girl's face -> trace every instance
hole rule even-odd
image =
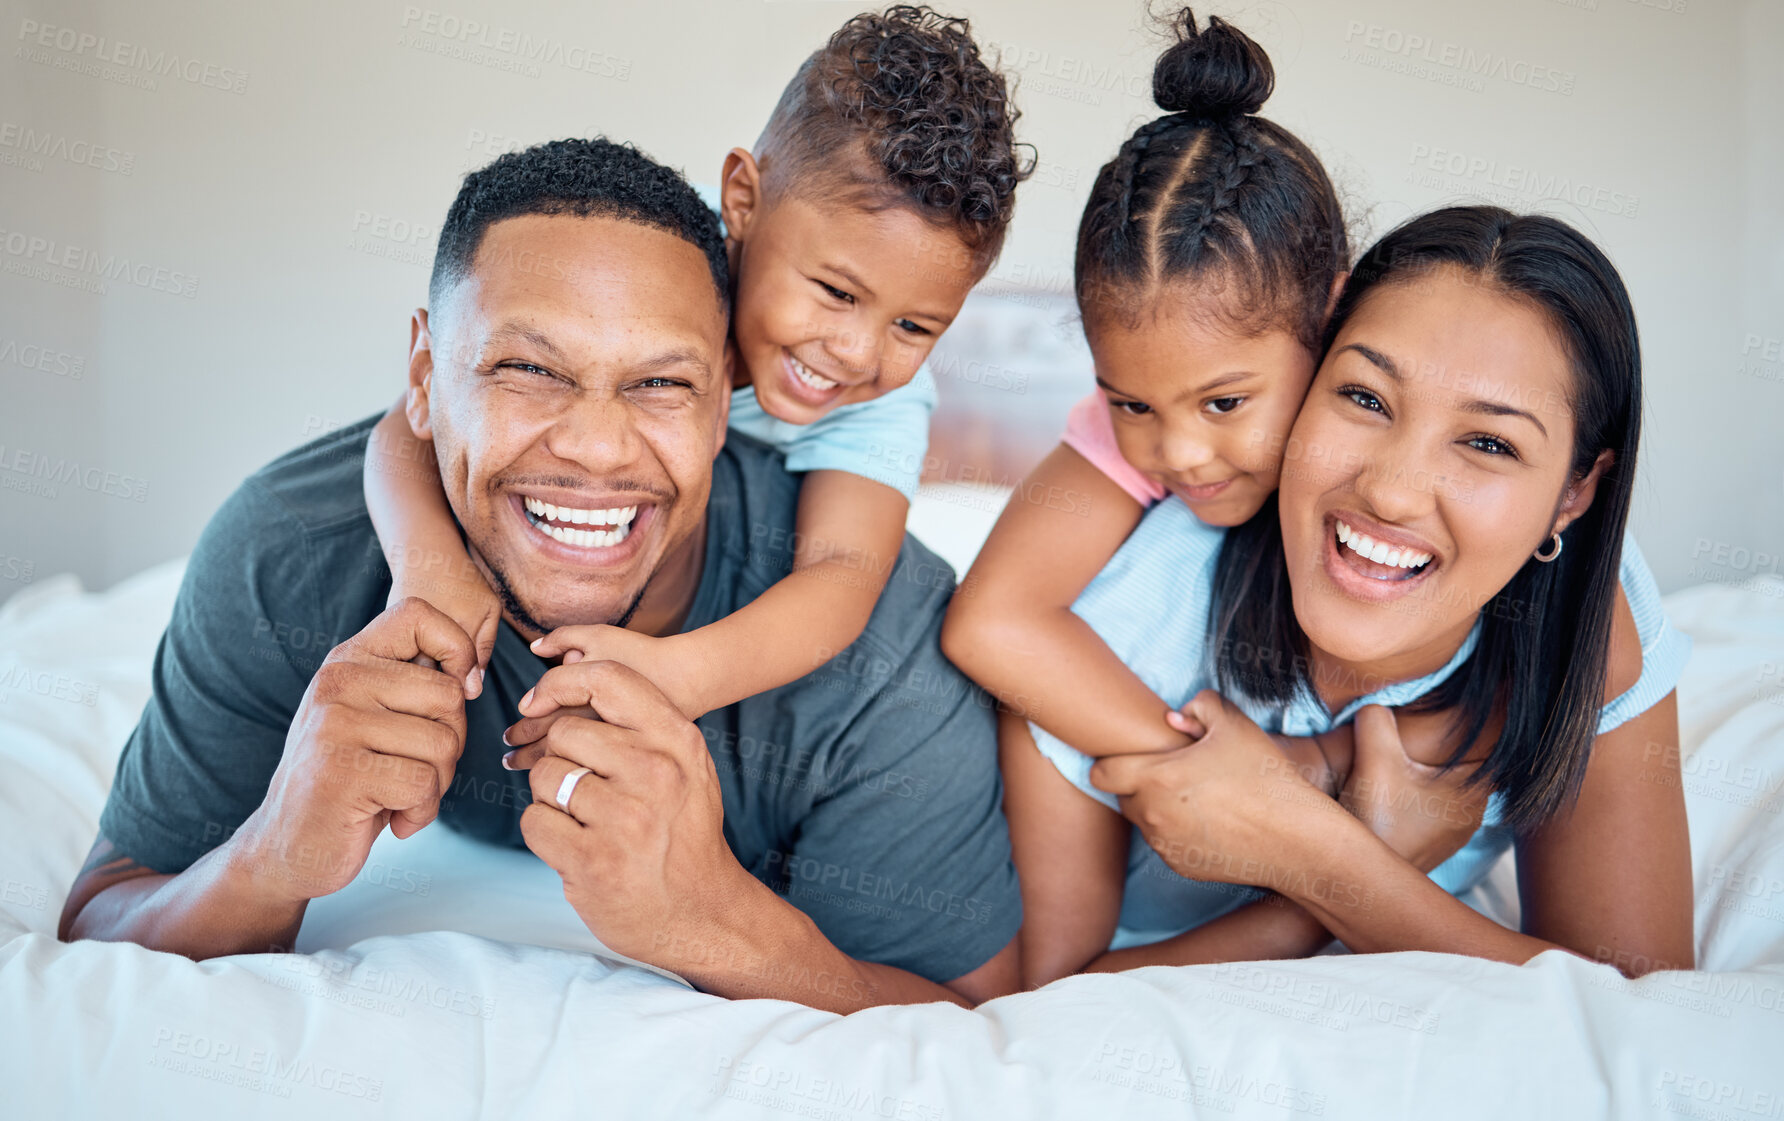
[[[1316,652],[1348,664],[1367,663],[1391,677],[1430,672],[1453,655],[1482,609],[1556,532],[1587,508],[1609,453],[1582,479],[1573,479],[1572,367],[1543,310],[1453,269],[1441,270],[1375,290],[1354,311],[1322,363],[1288,440],[1279,511],[1296,616]],[[1499,604],[1493,609],[1531,617],[1536,604]]]
[[[1130,326],[1109,315],[1086,325],[1097,379],[1108,400],[1118,447],[1129,463],[1182,499],[1203,522],[1216,526],[1236,526],[1252,517],[1276,488],[1286,439],[1314,372],[1314,355],[1289,332],[1282,329],[1245,337],[1222,325],[1217,318],[1196,314],[1200,293],[1180,287],[1160,295],[1152,311]]]

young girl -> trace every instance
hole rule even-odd
[[[725,157],[720,193],[733,285],[731,426],[783,450],[789,470],[804,473],[795,541],[764,545],[787,553],[789,575],[742,610],[695,632],[656,638],[609,624],[561,628],[533,642],[540,657],[615,659],[648,676],[691,718],[806,675],[852,643],[864,628],[895,560],[926,448],[936,388],[922,363],[973,287],[994,262],[1012,213],[1014,188],[1028,173],[1012,139],[1016,117],[1003,77],[983,62],[966,21],[901,6],[853,18],[801,67],[781,98],[753,153],[737,148]],[[399,403],[375,430],[365,463],[367,505],[392,566],[392,601],[418,594],[453,616],[476,642],[481,662],[493,645],[502,605],[465,551],[434,471],[412,469],[432,462],[414,443]],[[563,543],[596,551],[624,541],[632,511],[541,508],[530,512],[536,529]],[[912,159],[910,154],[946,148],[949,161]]]
[[[1074,273],[1099,389],[1073,409],[1064,440],[1016,493],[1087,495],[1069,514],[1014,501],[999,519],[956,599],[944,632],[944,649],[954,661],[1007,704],[1018,696],[1097,699],[1094,705],[1057,700],[1025,714],[1091,754],[1159,749],[1185,742],[1162,721],[1159,702],[1069,608],[1151,505],[1172,492],[1209,525],[1232,526],[1248,520],[1276,488],[1283,440],[1306,392],[1328,310],[1349,259],[1342,210],[1320,162],[1296,137],[1256,113],[1274,85],[1269,60],[1253,41],[1217,17],[1201,32],[1187,10],[1177,26],[1178,41],[1154,68],[1154,95],[1167,114],[1137,129],[1095,180],[1079,231]]]
[[[1267,504],[1283,471],[1288,434],[1314,372],[1329,312],[1344,280],[1348,251],[1340,205],[1317,158],[1293,135],[1255,114],[1273,87],[1273,71],[1261,47],[1217,17],[1202,31],[1186,10],[1154,75],[1155,96],[1167,115],[1139,128],[1098,176],[1080,227],[1076,264],[1079,298],[1100,390],[1073,410],[1064,441],[1017,493],[1046,494],[1054,486],[1089,497],[1089,516],[1068,516],[1040,505],[1012,502],[998,522],[950,610],[943,647],[958,665],[1040,730],[1089,757],[1168,750],[1190,742],[1160,693],[1191,673],[1187,665],[1165,681],[1144,681],[1073,606],[1152,505],[1169,496],[1206,529],[1243,525]],[[1004,737],[1008,808],[1025,895],[1024,974],[1034,984],[1077,970],[1108,943],[1121,901],[1121,861],[1088,877],[1060,875],[1082,830],[1106,827],[1108,814],[1071,788],[1029,748],[1012,747]],[[1283,952],[1308,940],[1306,916],[1275,906],[1213,928],[1179,960],[1211,960]],[[1409,757],[1441,762],[1452,754],[1444,721],[1425,717],[1404,726]],[[1625,609],[1616,637],[1611,696],[1626,689],[1641,665],[1639,644]],[[1494,833],[1460,858],[1447,881],[1462,891],[1504,846]],[[1324,773],[1344,750],[1342,735],[1289,746],[1294,762]],[[1245,899],[1228,889],[1209,901],[1209,918]]]

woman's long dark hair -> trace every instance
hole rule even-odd
[[[1614,454],[1588,509],[1564,531],[1565,549],[1554,563],[1529,560],[1498,594],[1481,607],[1481,637],[1472,655],[1448,680],[1415,703],[1419,709],[1451,711],[1460,737],[1450,765],[1458,762],[1499,709],[1504,714],[1503,730],[1475,778],[1504,796],[1507,822],[1522,830],[1538,824],[1571,802],[1584,775],[1603,700],[1608,647],[1641,420],[1640,357],[1634,310],[1615,267],[1591,241],[1560,220],[1484,206],[1446,208],[1409,220],[1370,247],[1353,270],[1326,330],[1325,347],[1374,291],[1450,268],[1541,310],[1566,348],[1573,374],[1574,444],[1570,482],[1588,473],[1603,450]],[[1273,498],[1252,520],[1228,533],[1219,557],[1210,620],[1220,686],[1269,703],[1288,703],[1300,689],[1312,687],[1307,639],[1294,615],[1277,506]]]

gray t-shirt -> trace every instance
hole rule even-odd
[[[891,579],[860,639],[802,679],[700,718],[722,788],[725,838],[742,865],[800,909],[845,953],[945,982],[974,970],[1004,946],[1020,926],[1021,908],[1001,799],[991,702],[940,654],[938,628],[955,584],[951,568],[907,534]],[[223,842],[261,804],[309,680],[331,648],[356,634],[383,610],[392,581],[362,499],[362,463],[372,418],[296,449],[249,477],[211,520],[194,551],[153,667],[153,692],[124,751],[100,823],[103,834],[139,864],[177,873]],[[714,465],[704,571],[685,626],[691,630],[737,611],[786,574],[792,565],[799,480],[767,446],[733,431]],[[518,818],[532,799],[525,773],[503,770],[501,731],[518,716],[517,702],[547,668],[505,622],[499,632],[481,697],[467,704],[468,739],[439,819],[456,830],[491,843],[523,847]]]

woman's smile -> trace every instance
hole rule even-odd
[[[1322,555],[1322,570],[1341,593],[1367,603],[1381,603],[1407,596],[1427,584],[1441,564],[1434,549],[1401,532],[1382,529],[1376,521],[1349,513],[1327,515],[1328,532]]]

